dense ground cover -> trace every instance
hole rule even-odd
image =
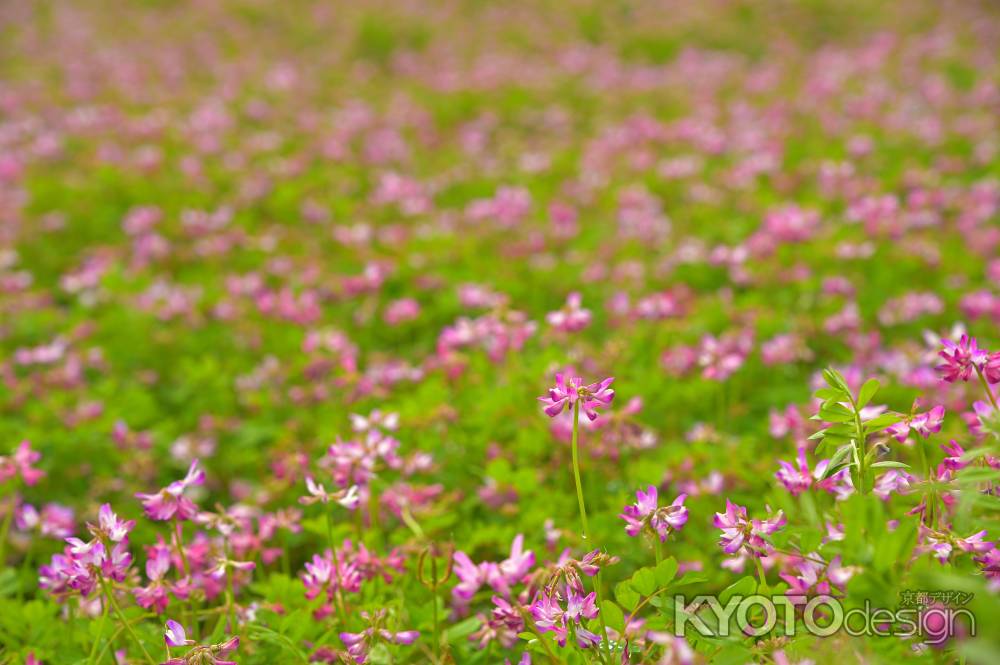
[[[3,2],[0,15],[0,663],[603,663],[1000,662],[997,385],[1000,381],[1000,15],[989,2],[435,2],[355,3],[223,1],[122,2]],[[916,609],[919,635],[811,635],[807,623],[865,606]],[[756,606],[748,615],[768,631],[733,630],[694,596],[718,594],[720,604],[755,593],[799,598],[776,618]],[[969,612],[953,632],[937,625],[958,608]],[[882,616],[866,630],[899,633],[899,623]],[[817,596],[840,602],[809,610]]]

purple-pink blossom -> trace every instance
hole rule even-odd
[[[767,520],[752,520],[748,517],[746,508],[733,503],[727,499],[725,513],[716,513],[712,523],[722,531],[720,545],[727,554],[733,554],[742,550],[755,557],[760,558],[768,555],[773,551],[773,547],[763,538],[780,530],[787,522],[782,510]]]
[[[146,516],[151,519],[159,521],[165,521],[173,519],[180,521],[192,519],[198,512],[197,506],[184,495],[185,490],[191,486],[204,484],[205,472],[199,468],[199,460],[194,460],[191,464],[187,473],[183,479],[171,483],[166,487],[154,494],[137,493],[136,497],[141,500]]]
[[[598,415],[596,409],[610,404],[614,398],[616,392],[609,387],[615,378],[611,377],[585,386],[582,379],[577,377],[569,378],[562,373],[556,373],[556,385],[549,390],[547,395],[537,398],[545,404],[544,413],[550,417],[554,417],[560,414],[564,408],[570,408],[579,403],[581,409],[591,421],[596,420]]]
[[[683,493],[676,497],[672,503],[662,508],[658,506],[658,489],[654,486],[650,485],[645,492],[637,490],[636,495],[637,499],[636,503],[625,506],[619,517],[627,523],[625,529],[629,536],[638,536],[645,528],[656,535],[661,542],[665,542],[670,533],[678,531],[685,525],[688,519],[688,509],[683,505],[687,495]]]

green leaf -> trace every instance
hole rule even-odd
[[[835,452],[824,472],[819,480],[824,480],[830,477],[852,462],[847,461],[852,451],[852,443],[841,447]]]
[[[832,388],[821,388],[815,391],[814,396],[823,400],[831,400],[842,401],[847,398],[842,391]]]
[[[870,420],[863,423],[865,430],[869,432],[883,429],[902,420],[903,416],[896,413],[890,412],[879,415]]]
[[[601,606],[601,611],[604,616],[607,626],[615,630],[620,633],[624,633],[625,621],[624,615],[620,607],[613,602],[606,600]]]
[[[828,403],[821,406],[817,415],[823,420],[835,423],[844,423],[849,422],[854,419],[854,413],[840,403]]]
[[[808,553],[816,551],[819,547],[822,541],[824,534],[817,529],[804,529],[800,535],[799,542],[801,552]]]
[[[687,571],[676,581],[670,586],[674,587],[678,587],[693,584],[701,583],[707,581],[706,577],[700,573],[695,571]]]
[[[640,599],[640,595],[626,581],[618,584],[615,588],[614,593],[616,599],[621,606],[630,611],[634,610]]]
[[[631,584],[634,589],[644,596],[648,596],[656,591],[656,580],[654,572],[651,568],[641,568],[632,575]]]
[[[295,656],[301,662],[307,662],[306,656],[290,638],[264,626],[258,625],[253,625],[248,628],[249,635],[254,641],[271,644]]]
[[[861,388],[857,400],[857,407],[859,410],[865,407],[880,388],[880,384],[878,380],[871,378],[866,381]]]
[[[838,390],[844,393],[849,393],[849,388],[843,376],[837,371],[831,368],[823,369],[823,375],[824,379],[830,387]]]
[[[910,466],[904,463],[896,461],[880,461],[882,462],[877,462],[871,465],[871,468],[911,468]]]
[[[672,557],[662,561],[654,568],[654,575],[656,583],[659,587],[667,587],[674,578],[678,570],[678,562]]]
[[[451,626],[445,630],[445,637],[448,643],[457,643],[466,638],[478,629],[481,623],[477,617],[471,617]]]
[[[751,576],[745,576],[733,584],[725,588],[719,595],[719,602],[725,605],[733,595],[747,596],[755,593],[758,585],[757,580]]]

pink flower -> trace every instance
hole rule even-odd
[[[955,545],[965,552],[983,553],[996,549],[995,543],[987,541],[983,541],[988,531],[983,530],[964,538],[955,538]]]
[[[488,584],[495,591],[506,596],[510,595],[511,587],[523,581],[535,564],[535,556],[532,550],[525,551],[523,547],[524,535],[518,534],[512,542],[510,556],[499,563],[485,562],[475,565],[465,552],[457,551],[453,557],[453,570],[460,583],[452,589],[452,595],[458,607],[464,606],[484,584]]]
[[[966,467],[970,463],[961,459],[965,454],[964,448],[955,441],[951,440],[946,444],[941,444],[941,448],[947,455],[941,463],[947,470],[956,471]]]
[[[566,377],[561,373],[556,373],[556,386],[549,390],[548,395],[537,398],[545,404],[544,412],[550,417],[555,417],[566,408],[574,405],[579,402],[584,412],[591,421],[597,418],[596,408],[610,404],[614,398],[615,392],[609,387],[614,380],[613,376],[598,383],[594,383],[584,386],[581,378],[571,378],[567,381]]]
[[[383,317],[386,323],[393,326],[412,320],[418,317],[420,312],[420,307],[418,302],[411,298],[401,298],[388,304],[384,313]]]
[[[197,513],[197,508],[194,503],[185,497],[183,493],[190,486],[203,484],[205,477],[204,471],[198,469],[199,461],[195,459],[190,466],[185,478],[174,482],[155,494],[148,494],[138,493],[134,495],[141,500],[146,516],[151,519],[159,521],[165,521],[173,519],[180,521],[192,519]]]
[[[780,573],[780,577],[789,584],[789,595],[813,596],[818,595],[830,595],[834,589],[842,591],[845,585],[857,570],[853,568],[840,566],[840,556],[834,558],[829,564],[821,563],[821,559],[817,553],[811,553],[808,557],[796,560],[794,564],[798,574]]]
[[[775,473],[775,477],[793,496],[797,496],[812,487],[821,489],[837,496],[840,500],[851,494],[854,489],[847,469],[843,469],[820,481],[829,465],[830,460],[822,460],[817,463],[814,469],[810,471],[807,460],[806,449],[799,445],[796,459],[797,467],[783,460],[778,460],[779,470]]]
[[[938,433],[941,429],[946,407],[939,404],[926,412],[916,414],[886,428],[886,433],[895,438],[901,443],[905,441],[911,430],[926,438],[932,433]]]
[[[937,366],[936,370],[941,374],[942,379],[948,382],[963,381],[968,381],[971,377],[974,370],[981,373],[989,384],[994,384],[1000,382],[1000,353],[991,353],[984,349],[980,349],[976,339],[963,334],[958,343],[945,339],[941,340],[944,347],[938,354],[945,362]]]
[[[15,523],[18,529],[25,531],[38,530],[41,535],[62,540],[73,535],[75,528],[75,516],[72,509],[55,503],[46,503],[40,514],[35,507],[29,504],[23,503],[17,507],[15,514]]]
[[[698,351],[697,362],[702,368],[702,377],[718,381],[724,381],[728,378],[743,365],[752,348],[753,342],[752,332],[741,332],[737,334],[725,334],[718,338],[711,335],[705,335],[701,340]]]
[[[872,491],[875,495],[886,501],[892,493],[902,494],[906,492],[915,478],[909,474],[899,469],[890,469],[876,479]]]
[[[381,642],[402,645],[408,645],[414,643],[419,637],[420,633],[414,630],[400,631],[390,631],[384,627],[387,615],[386,610],[378,610],[371,614],[362,610],[361,616],[369,622],[370,626],[360,633],[353,633],[343,632],[339,634],[340,639],[348,648],[348,653],[355,663],[366,663],[368,652],[372,647]]]
[[[559,595],[554,592],[548,595],[541,593],[531,605],[530,610],[539,631],[543,633],[553,632],[560,646],[565,646],[571,623],[574,626],[578,644],[582,649],[597,646],[601,640],[600,636],[583,627],[583,619],[595,619],[599,612],[595,602],[597,593],[593,592],[585,596],[570,589],[565,610],[561,606]]]
[[[26,440],[20,443],[11,456],[0,456],[0,483],[19,475],[24,483],[29,486],[33,486],[45,475],[44,471],[32,467],[41,459],[41,454],[31,448],[30,442]]]
[[[186,599],[191,591],[190,577],[185,577],[172,584],[164,580],[171,567],[171,551],[160,539],[157,544],[147,548],[146,574],[150,582],[147,586],[133,588],[133,593],[139,606],[160,613],[165,611],[169,602],[168,591],[181,600]]]
[[[509,594],[511,586],[520,582],[525,578],[535,563],[535,556],[532,550],[524,551],[523,546],[524,537],[519,533],[512,542],[510,556],[488,573],[487,578],[488,583],[497,591],[504,594]]]
[[[572,292],[567,298],[566,304],[562,309],[550,312],[546,316],[546,321],[555,329],[564,332],[577,332],[586,328],[591,323],[591,311],[581,308],[582,298],[578,292]]]
[[[486,581],[488,568],[482,564],[478,565],[474,564],[465,552],[456,551],[453,557],[453,570],[459,582],[452,590],[452,595],[455,600],[463,603],[470,600]]]
[[[317,502],[326,504],[332,501],[350,510],[356,509],[360,501],[357,485],[352,485],[345,490],[341,489],[329,494],[325,489],[324,486],[315,482],[312,477],[306,476],[305,481],[309,495],[298,498],[300,503],[307,506]]]
[[[716,513],[712,523],[723,532],[719,544],[727,554],[733,554],[743,549],[753,556],[761,558],[770,554],[773,550],[772,546],[762,537],[779,531],[787,522],[782,510],[769,520],[749,520],[746,508],[732,503],[727,499],[725,513]]]
[[[321,555],[314,555],[311,561],[305,564],[305,571],[301,576],[306,592],[306,599],[312,599],[324,592],[328,600],[332,600],[338,590],[354,593],[360,591],[363,579],[371,579],[381,572],[384,579],[386,569],[392,567],[401,568],[392,561],[375,563],[364,549],[356,554],[347,540],[344,546],[338,549],[335,557],[332,550],[328,549]]]
[[[225,660],[221,658],[239,647],[240,640],[237,635],[224,642],[209,646],[195,646],[183,657],[169,659],[161,665],[191,665],[196,663],[203,665],[236,665],[235,661]],[[197,644],[192,640],[188,639],[182,625],[169,619],[166,625],[164,636],[167,647],[190,646]]]
[[[164,638],[167,646],[176,647],[193,645],[195,642],[187,638],[185,630],[181,624],[173,620],[167,620],[165,627]]]
[[[97,525],[88,525],[90,532],[96,537],[102,537],[116,543],[124,540],[135,525],[135,520],[124,521],[120,519],[113,511],[110,505],[106,503],[101,506],[99,510],[99,520]]]
[[[668,506],[661,508],[657,505],[658,499],[658,492],[655,486],[650,485],[645,493],[641,489],[636,492],[637,502],[624,508],[620,518],[626,521],[626,532],[631,536],[637,536],[646,527],[658,536],[661,542],[665,542],[671,532],[678,531],[685,525],[688,519],[688,509],[683,505],[687,495],[682,493]]]

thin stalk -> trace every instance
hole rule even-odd
[[[432,577],[435,582],[435,586],[433,590],[433,598],[432,602],[433,612],[433,626],[434,648],[435,662],[440,663],[440,642],[438,609],[437,576],[437,568],[436,559],[432,554],[431,559],[431,571]]]
[[[375,490],[375,480],[373,477],[368,486],[369,494],[368,507],[370,527],[372,533],[370,542],[373,546],[377,546],[380,540],[379,523],[379,500],[377,492]]]
[[[654,540],[655,560],[658,566],[662,561],[662,543],[658,536],[654,536]]]
[[[105,579],[101,576],[100,583],[105,595],[115,612],[119,621],[125,628],[132,639],[139,647],[147,661],[152,665],[157,665],[155,660],[151,656],[127,619],[124,615],[113,594],[113,590],[110,589]]]
[[[236,617],[234,603],[233,576],[232,567],[227,564],[226,571],[227,597],[227,612],[229,627],[229,634],[233,634],[237,632]]]
[[[520,612],[523,618],[525,626],[529,628],[531,632],[537,636],[545,651],[550,661],[554,665],[563,662],[556,658],[544,636],[534,623],[534,618],[522,608]]]
[[[109,602],[102,602],[102,614],[97,636],[95,637],[88,660],[88,665],[93,665],[99,644],[104,633],[105,626],[108,615]]]
[[[573,403],[573,428],[571,445],[573,466],[576,490],[583,529],[584,540],[588,542],[588,549],[591,541],[580,472],[578,448],[579,428],[579,399]],[[603,608],[602,575],[599,567],[594,584],[599,608]],[[603,611],[598,614],[602,632],[602,643],[606,644],[609,654],[610,648],[605,618]],[[605,660],[599,644],[598,649],[602,662]]]
[[[183,546],[183,538],[181,522],[179,520],[175,520],[174,538],[175,548],[182,562],[184,574],[186,576],[190,574],[190,568]]]
[[[104,661],[104,658],[108,651],[117,639],[122,633],[124,629],[119,626],[111,636],[99,653],[96,662],[100,663]]]
[[[400,510],[400,516],[405,525],[410,529],[419,540],[425,540],[425,534],[420,526],[413,517],[406,505],[403,505]]]
[[[995,397],[981,369],[977,365],[976,371],[981,384],[988,396],[994,410],[1000,411],[1000,407],[997,402]]]
[[[759,580],[759,591],[766,594],[768,591],[768,587],[764,570],[760,558],[756,556],[753,556]]]
[[[578,448],[579,412],[579,402],[575,401],[573,407],[573,427],[571,444],[572,460],[576,491],[583,530],[583,536],[585,540],[590,541],[590,535],[580,472]]]
[[[190,577],[190,566],[184,550],[182,525],[180,519],[175,519],[174,524],[174,532],[173,536],[175,549],[182,563],[182,568],[184,577]],[[184,623],[192,627],[197,637],[200,626],[192,619],[195,612],[195,601],[193,595],[188,597],[186,604],[182,604],[183,611],[182,611]]]
[[[346,613],[343,599],[341,591],[341,576],[336,544],[333,537],[333,530],[331,508],[325,511],[327,535],[332,555],[336,583],[335,596],[339,616],[342,626],[346,626]]]
[[[856,431],[857,437],[855,443],[858,458],[859,478],[859,490],[862,495],[867,494],[865,465],[866,463],[866,451],[864,431],[857,404],[852,396],[851,402],[854,412]]]
[[[6,568],[6,544],[14,513],[16,504],[16,496],[12,494],[7,509],[2,526],[0,526],[0,569]]]

